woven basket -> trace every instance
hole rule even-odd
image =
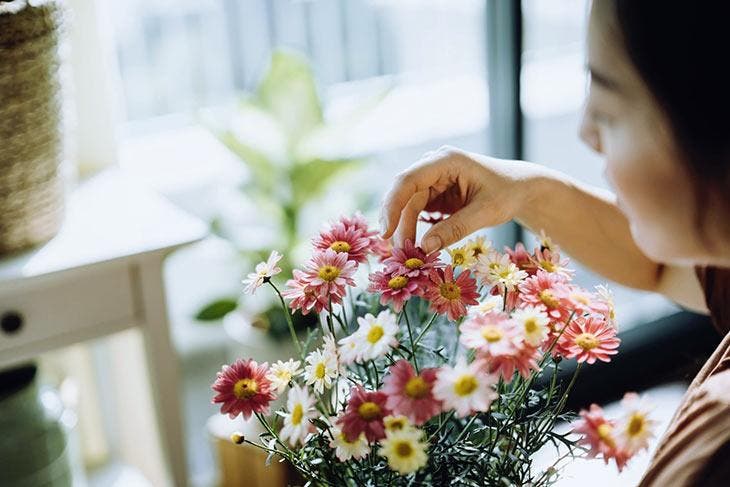
[[[63,7],[57,0],[0,0],[0,254],[19,250],[47,241],[57,233],[63,218],[64,181],[63,176],[62,92],[59,71],[60,65],[59,46],[63,32]]]

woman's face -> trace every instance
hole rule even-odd
[[[675,146],[667,118],[654,99],[625,52],[611,8],[611,1],[593,2],[588,31],[588,68],[592,74],[580,132],[581,138],[593,149],[605,156],[605,175],[616,193],[619,206],[628,218],[634,240],[644,253],[658,262],[690,264],[710,262],[714,259],[706,252],[696,229],[695,214],[696,206],[693,185]]]

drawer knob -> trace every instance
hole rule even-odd
[[[23,324],[23,318],[21,314],[14,311],[10,311],[3,314],[0,318],[0,327],[4,332],[8,334],[12,334],[18,332],[22,328]]]

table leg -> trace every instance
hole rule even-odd
[[[175,487],[184,487],[188,484],[184,434],[182,416],[182,398],[178,359],[171,337],[167,312],[162,269],[163,257],[158,255],[142,262],[136,269],[140,290],[141,304],[143,311],[145,345],[156,415],[165,457],[167,460]]]

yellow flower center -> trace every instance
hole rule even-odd
[[[599,345],[599,341],[594,334],[590,333],[582,333],[575,338],[575,344],[581,348],[587,351],[597,347]]]
[[[318,379],[322,379],[325,377],[326,369],[325,364],[321,362],[316,365],[315,372],[315,377]]]
[[[597,429],[597,434],[600,440],[607,444],[609,447],[614,448],[615,446],[615,442],[612,435],[612,429],[611,425],[607,423],[602,423],[604,424],[599,425]]]
[[[410,442],[406,441],[400,441],[395,444],[394,449],[395,453],[401,458],[409,458],[413,455],[415,451]]]
[[[534,318],[528,318],[524,323],[524,329],[527,334],[531,334],[535,333],[539,330],[539,326]]]
[[[422,378],[418,376],[412,378],[406,383],[405,390],[406,395],[411,398],[416,399],[420,399],[426,396],[429,391],[429,387],[427,382]]]
[[[381,408],[374,402],[369,401],[367,402],[363,402],[358,408],[358,413],[363,420],[370,421],[377,418],[381,413]]]
[[[455,266],[459,266],[464,264],[466,260],[466,256],[461,252],[455,252],[452,256],[452,264]]]
[[[449,300],[458,300],[461,296],[461,291],[458,285],[452,282],[448,283],[444,283],[440,285],[439,290],[441,296]]]
[[[356,443],[357,442],[359,438],[356,439],[352,441],[350,441],[344,433],[340,433],[339,436],[340,441],[348,445],[352,445]]]
[[[472,375],[463,375],[455,382],[454,389],[455,393],[460,396],[466,396],[470,394],[477,388],[478,384],[476,378]]]
[[[323,280],[327,282],[331,282],[335,280],[340,274],[340,269],[334,266],[329,265],[325,265],[320,267],[318,272],[318,276]]]
[[[558,268],[557,267],[553,262],[545,260],[544,260],[540,262],[540,267],[541,267],[548,272],[554,272]]]
[[[394,290],[398,290],[404,288],[408,283],[408,278],[404,276],[397,276],[392,278],[391,278],[388,283],[389,288],[393,289]]]
[[[299,425],[301,422],[303,418],[303,408],[301,404],[296,404],[293,409],[291,416],[291,423],[294,425]]]
[[[498,341],[503,338],[503,332],[497,327],[492,325],[488,325],[483,327],[481,333],[483,338],[488,342],[493,343]]]
[[[637,412],[632,414],[627,426],[626,431],[629,437],[633,437],[641,435],[644,431],[646,426],[645,418],[643,414]]]
[[[380,340],[384,334],[384,330],[381,326],[376,324],[371,327],[367,335],[367,339],[369,343],[374,344]]]
[[[399,431],[405,428],[407,424],[406,418],[400,417],[395,418],[391,417],[385,420],[385,425],[387,430],[394,431]]]
[[[540,300],[549,308],[554,308],[558,306],[559,302],[551,291],[546,289],[539,292],[539,296]]]
[[[248,399],[257,394],[258,390],[258,385],[256,381],[252,379],[246,378],[237,381],[234,386],[233,391],[234,395],[239,399]]]
[[[421,268],[424,264],[424,263],[421,259],[417,258],[409,258],[404,263],[407,268],[412,270]]]
[[[512,273],[511,269],[507,267],[508,268],[503,268],[499,273],[499,277],[502,279],[506,279],[510,277],[511,277]]]
[[[334,241],[330,246],[331,249],[338,253],[347,252],[351,251],[351,247],[349,243],[344,241]]]

